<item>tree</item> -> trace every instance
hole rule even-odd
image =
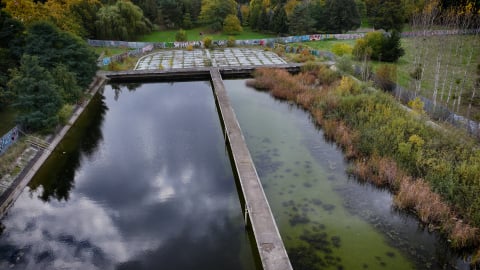
[[[223,31],[226,35],[227,34],[233,35],[241,33],[243,30],[239,20],[236,15],[231,14],[229,16],[228,14],[224,21]]]
[[[272,18],[271,25],[269,28],[274,32],[280,34],[284,34],[288,33],[288,28],[289,26],[288,19],[284,6],[278,6],[275,10]]]
[[[58,91],[58,87],[50,73],[44,68],[40,66],[38,57],[34,56],[24,55],[21,60],[21,65],[19,69],[12,72],[12,77],[8,84],[11,90],[16,93],[17,99],[14,105],[19,111],[18,121],[25,129],[34,131],[47,128],[51,128],[58,124],[58,118],[57,113],[62,105],[62,100]]]
[[[263,8],[263,1],[261,0],[253,0],[250,2],[249,19],[249,24],[251,28],[255,29],[259,29],[258,25]]]
[[[159,8],[157,2],[154,0],[133,0],[132,2],[142,10],[144,15],[149,21],[154,22],[158,20],[159,12]]]
[[[159,0],[159,4],[161,16],[163,19],[163,24],[168,28],[175,28],[182,24],[183,14],[181,1],[173,0]]]
[[[362,60],[366,56],[369,58],[380,61],[393,62],[397,61],[399,57],[403,56],[404,50],[401,48],[400,37],[399,33],[394,31],[390,34],[386,34],[376,31],[378,32],[373,32],[367,33],[365,37],[357,40],[353,50],[353,54],[358,60]]]
[[[405,52],[403,48],[401,48],[400,34],[396,31],[392,31],[392,32],[389,36],[384,39],[381,51],[381,58],[380,60],[388,62],[396,62],[400,57],[404,55]]]
[[[74,104],[79,101],[82,95],[82,88],[78,84],[76,78],[76,73],[70,72],[66,66],[62,64],[57,65],[51,72],[51,74],[58,88],[58,92],[59,92],[63,102],[70,104]]]
[[[325,16],[325,25],[319,27],[326,32],[337,33],[343,33],[349,30],[358,28],[360,25],[360,16],[357,9],[357,5],[354,0],[326,0],[324,8],[323,16]]]
[[[200,19],[205,23],[209,25],[213,30],[217,31],[222,29],[225,18],[229,15],[235,15],[236,13],[237,3],[233,0],[203,0],[200,15]]]
[[[40,22],[33,25],[29,28],[23,52],[28,55],[37,56],[39,64],[43,67],[51,70],[60,64],[65,65],[69,71],[75,73],[77,82],[81,88],[86,88],[90,83],[97,70],[96,61],[96,55],[83,40],[69,33],[61,31],[56,27],[50,23],[46,22]]]
[[[373,25],[375,29],[383,29],[387,32],[391,30],[401,31],[405,22],[405,7],[401,0],[366,0],[367,14],[369,21]]]
[[[0,110],[9,105],[14,97],[13,93],[8,89],[7,84],[9,77],[8,69],[19,65],[20,55],[19,47],[23,46],[24,28],[23,24],[19,21],[13,18],[7,13],[3,11],[0,11]]]
[[[88,38],[94,38],[96,33],[95,21],[97,20],[97,13],[101,6],[101,3],[97,0],[80,0],[73,3],[70,7],[70,12],[75,18],[78,23],[82,28],[81,36]]]
[[[103,6],[97,13],[97,20],[95,24],[97,31],[97,38],[119,40],[130,40],[135,38],[136,36],[148,33],[151,31],[151,24],[149,20],[145,18],[142,11],[139,7],[128,1],[120,0],[114,5]]]
[[[191,14],[187,12],[186,14],[185,12],[182,23],[183,28],[187,29],[191,29],[193,26],[192,20],[191,18]]]
[[[312,31],[314,24],[315,26],[315,21],[313,20],[309,11],[309,6],[307,3],[303,3],[296,6],[293,11],[289,18],[289,30],[290,34],[295,35],[299,35],[306,34]]]

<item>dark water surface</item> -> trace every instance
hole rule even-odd
[[[437,236],[428,232],[411,216],[395,211],[392,206],[392,197],[389,192],[375,188],[368,184],[362,184],[346,175],[347,164],[344,160],[342,152],[333,144],[326,142],[321,131],[315,126],[306,112],[289,103],[276,100],[267,93],[259,92],[247,87],[244,80],[225,81],[225,85],[255,164],[293,265],[295,270],[337,269],[468,269],[468,263],[449,250],[448,246]]]
[[[245,231],[240,204],[213,97],[210,82],[183,82],[179,83],[154,83],[113,87],[107,84],[103,96],[97,95],[83,116],[16,202],[2,222],[5,228],[0,238],[0,269],[257,269],[248,236]]]

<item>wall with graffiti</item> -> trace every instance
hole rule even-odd
[[[195,48],[204,48],[203,41],[171,42],[156,42],[152,43],[144,42],[131,42],[121,41],[99,40],[88,40],[89,45],[100,47],[114,47],[129,48],[134,50],[110,57],[106,57],[99,60],[99,66],[105,66],[113,62],[119,62],[130,56],[139,56],[155,49],[177,49],[190,47]],[[349,40],[363,38],[366,33],[349,33],[345,34],[319,34],[295,36],[248,40],[235,40],[235,46],[263,46],[272,48],[278,44],[284,44],[333,39],[340,40]],[[431,36],[460,35],[476,34],[478,30],[434,30],[407,32],[402,32],[402,37]],[[227,47],[227,40],[213,40],[213,46],[218,48]],[[321,54],[326,52],[312,51],[313,55]],[[331,58],[328,54],[327,58]]]
[[[18,140],[19,135],[19,131],[18,127],[15,127],[1,137],[0,142],[0,155],[1,155],[13,144]]]

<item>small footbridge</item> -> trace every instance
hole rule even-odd
[[[210,79],[212,83],[215,97],[225,133],[225,138],[230,147],[235,169],[237,174],[245,204],[245,218],[246,224],[250,225],[253,231],[258,251],[264,270],[289,270],[293,269],[265,194],[239,124],[226,91],[222,78],[227,77],[251,76],[252,72],[260,66],[252,66],[204,67],[161,70],[140,70],[103,73],[108,78],[114,82],[143,81],[170,81],[204,79]],[[262,65],[263,68],[279,68],[286,69],[291,72],[298,72],[301,64],[276,64],[274,65]]]

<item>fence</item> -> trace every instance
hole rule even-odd
[[[422,96],[418,96],[414,91],[409,90],[397,85],[393,91],[393,93],[402,103],[406,104],[417,97],[421,99],[424,104],[424,111],[434,119],[443,121],[448,122],[457,127],[462,128],[466,130],[471,134],[480,140],[480,123],[466,118],[451,111],[445,106],[440,104],[436,104],[431,100]]]
[[[141,48],[139,48],[120,54],[109,57],[105,57],[105,58],[99,60],[97,64],[100,66],[104,66],[108,65],[113,62],[120,62],[126,59],[127,57],[138,56],[142,55],[151,51],[155,48],[152,44],[147,44],[147,45]]]
[[[18,140],[19,134],[19,130],[18,126],[16,126],[0,138],[0,155],[1,155],[13,144]]]

